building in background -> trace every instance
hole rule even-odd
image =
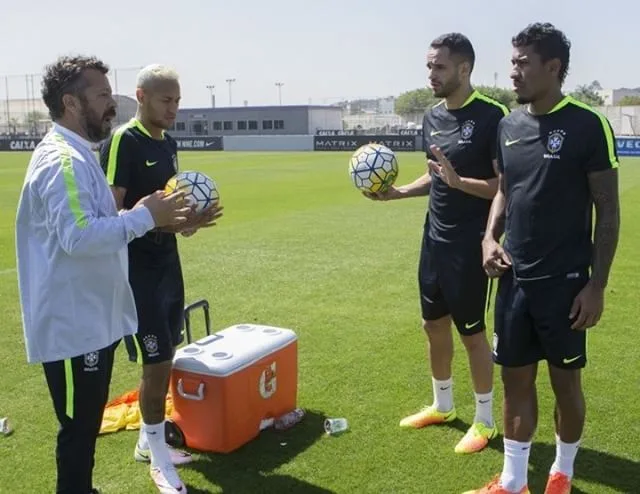
[[[383,134],[392,133],[406,126],[405,120],[400,116],[393,113],[372,113],[366,112],[357,114],[345,115],[343,119],[345,130],[369,131],[375,134]]]
[[[625,97],[635,97],[640,98],[640,88],[631,89],[627,88],[619,88],[617,89],[601,89],[596,91],[601,98],[603,98],[605,106],[616,105]]]
[[[316,134],[318,130],[331,129],[342,129],[342,122],[343,110],[336,106],[323,106],[301,105],[299,106],[257,106],[206,108],[190,108],[180,109],[174,126],[170,131],[175,137],[190,136],[260,135],[303,135]]]

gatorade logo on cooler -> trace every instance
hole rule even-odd
[[[259,385],[260,396],[261,395],[263,399],[267,399],[271,397],[276,391],[277,386],[276,373],[276,362],[273,362],[270,366],[263,370],[261,374]]]

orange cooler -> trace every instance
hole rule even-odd
[[[256,437],[260,432],[261,422],[265,419],[276,418],[296,408],[297,396],[297,335],[288,329],[248,324],[240,324],[225,329],[178,349],[174,358],[171,382],[171,392],[174,403],[172,419],[181,429],[188,447],[202,451],[225,453],[233,451]]]

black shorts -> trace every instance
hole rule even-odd
[[[573,272],[563,276],[531,281],[517,280],[511,269],[500,278],[496,296],[493,348],[494,362],[506,367],[516,367],[530,365],[541,360],[546,360],[555,367],[570,369],[583,368],[586,364],[586,332],[570,329],[575,319],[569,319],[571,307],[576,296],[588,281],[588,272]]]
[[[184,311],[184,284],[180,261],[177,260],[163,265],[145,266],[138,265],[134,262],[130,264],[129,281],[133,291],[136,305],[138,320],[138,331],[134,339],[129,339],[127,347],[131,360],[135,360],[132,354],[134,349],[143,364],[159,363],[172,360],[175,348],[183,341]],[[131,345],[132,340],[136,345]]]
[[[451,316],[460,334],[470,335],[482,332],[485,328],[485,315],[488,279],[482,267],[482,253],[480,236],[476,241],[463,241],[450,243],[438,242],[431,239],[425,229],[420,257],[418,278],[423,319],[427,321],[439,319],[447,315]]]

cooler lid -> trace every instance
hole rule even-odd
[[[278,327],[250,324],[238,324],[201,339],[177,350],[173,362],[174,368],[194,373],[220,377],[227,376],[253,364],[264,357],[285,347],[297,339],[296,335],[292,330]]]

